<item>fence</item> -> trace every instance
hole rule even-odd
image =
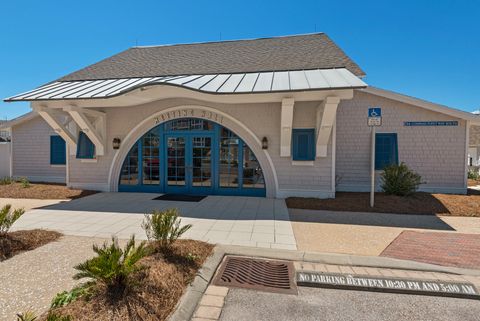
[[[10,176],[10,163],[11,157],[10,159],[11,147],[11,143],[0,143],[0,177]]]

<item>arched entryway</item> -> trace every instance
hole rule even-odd
[[[153,192],[210,195],[234,195],[265,196],[266,186],[263,171],[257,158],[252,150],[239,136],[229,129],[219,124],[209,120],[191,117],[174,119],[161,124],[153,128],[136,141],[124,159],[118,184],[118,191],[141,192]]]

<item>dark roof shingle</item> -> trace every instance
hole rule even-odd
[[[58,81],[87,80],[137,77],[169,76],[191,74],[209,74],[272,71],[341,68],[346,68],[359,77],[366,75],[356,63],[352,60],[324,33],[259,39],[190,44],[144,47],[134,47],[106,59],[63,77]]]

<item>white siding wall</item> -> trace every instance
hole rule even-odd
[[[50,126],[40,117],[36,117],[33,119],[22,123],[13,127],[12,132],[13,168],[13,176],[17,177],[27,177],[30,181],[54,182],[65,183],[65,175],[66,171],[65,166],[54,166],[50,165],[50,135],[57,135]]]
[[[251,130],[260,141],[265,135],[269,142],[268,152],[276,169],[279,185],[279,190],[285,190],[294,194],[295,190],[331,192],[331,148],[329,144],[329,152],[327,157],[317,159],[312,166],[293,166],[291,158],[280,157],[280,121],[281,107],[280,103],[260,104],[236,104],[224,105],[181,99],[169,99],[139,106],[111,108],[103,108],[107,115],[107,146],[105,156],[99,157],[97,163],[88,163],[77,160],[74,156],[70,156],[70,185],[75,186],[86,186],[104,190],[108,190],[108,179],[109,171],[113,158],[112,139],[117,136],[122,139],[137,125],[145,119],[151,118],[154,113],[173,106],[193,104],[212,107],[226,113],[239,120]],[[316,109],[317,103],[295,103],[294,128],[315,128]],[[152,128],[154,123],[152,118]]]
[[[0,143],[0,177],[10,176],[10,158],[11,152],[10,147],[11,149],[11,144],[9,143]]]
[[[340,102],[337,114],[337,136],[336,173],[339,178],[339,184],[336,190],[353,191],[369,191],[370,139],[370,130],[367,124],[367,107],[382,106],[383,125],[377,128],[377,133],[397,133],[398,137],[399,161],[404,162],[410,167],[421,175],[426,184],[421,186],[422,190],[444,192],[465,192],[465,170],[466,122],[449,116],[366,93],[357,91],[353,100]],[[446,120],[459,120],[459,126],[415,126],[409,127],[403,125],[404,121],[443,121]]]

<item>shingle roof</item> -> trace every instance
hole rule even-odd
[[[259,39],[217,42],[145,47],[134,47],[61,78],[57,81],[91,80],[142,77],[173,76],[178,75],[234,73],[293,70],[345,68],[357,76],[364,76],[365,74],[358,65],[354,62],[324,33]]]

